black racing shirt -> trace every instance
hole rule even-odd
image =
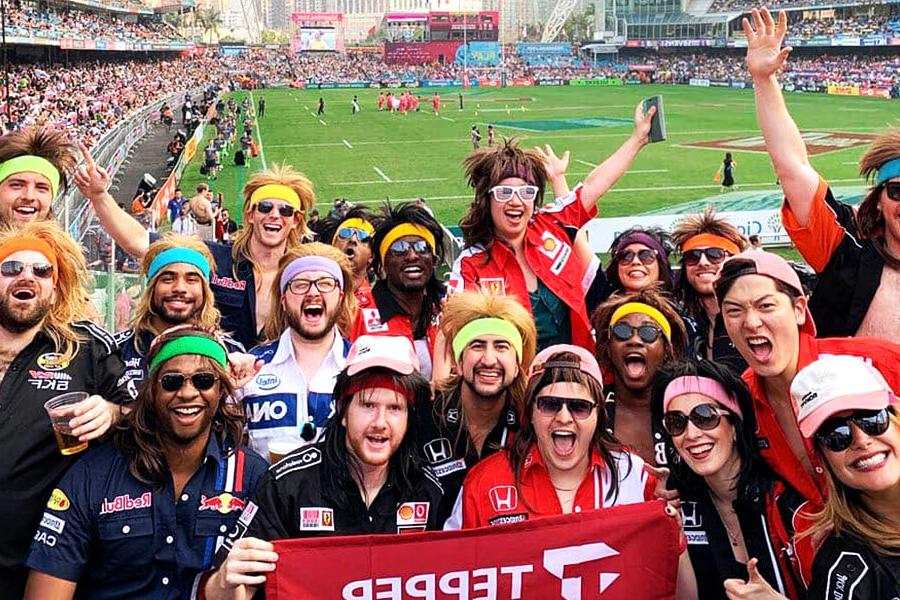
[[[663,428],[661,419],[651,419],[651,427],[653,439],[654,456],[657,466],[664,466],[672,462],[677,459],[677,453],[671,445],[666,443],[668,435]],[[607,419],[607,430],[611,433],[615,434],[615,422],[616,406],[615,393],[611,391],[607,393],[605,401],[605,408]]]
[[[840,537],[830,535],[816,555],[812,570],[812,579],[808,593],[809,600],[894,600],[900,597],[900,557],[878,554],[871,548],[854,537],[848,535]]]
[[[402,495],[395,473],[390,473],[387,481],[369,507],[365,505],[356,484],[344,491],[348,501],[346,505],[340,505],[334,494],[327,491],[323,474],[340,466],[330,464],[325,458],[324,443],[298,449],[270,467],[259,483],[251,501],[239,523],[245,524],[230,536],[230,542],[245,535],[266,540],[373,534],[391,534],[442,529],[438,516],[438,510],[442,497],[442,488],[428,468],[413,472],[413,493]]]
[[[80,391],[96,394],[111,402],[122,404],[129,402],[135,394],[124,375],[124,367],[111,334],[91,322],[72,323],[74,330],[84,338],[72,361],[62,363],[54,342],[42,332],[12,361],[0,385],[0,511],[3,525],[0,531],[0,599],[20,599],[27,571],[22,565],[52,489],[77,456],[64,457],[59,451],[49,418],[43,406],[46,401],[62,393]]]
[[[463,424],[460,393],[457,389],[446,397],[446,406],[441,416],[442,402],[440,398],[427,404],[417,411],[417,435],[422,457],[439,479],[444,492],[444,503],[441,514],[443,521],[449,516],[468,471],[481,460],[493,454],[500,449],[509,447],[519,427],[518,415],[507,399],[497,422],[486,438],[480,456],[471,442]]]

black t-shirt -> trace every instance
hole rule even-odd
[[[80,391],[102,396],[105,400],[120,404],[128,403],[136,394],[133,386],[124,375],[124,367],[112,335],[91,322],[78,322],[71,325],[83,339],[75,356],[68,362],[62,362],[54,342],[42,332],[12,361],[0,385],[0,490],[0,513],[3,525],[0,531],[0,599],[20,598],[27,572],[22,565],[52,490],[77,455],[65,457],[59,452],[49,418],[43,406],[45,402],[62,393]]]
[[[812,579],[807,596],[809,600],[895,600],[900,597],[900,557],[877,554],[873,549],[851,536],[837,537],[831,534],[816,555],[812,570]]]

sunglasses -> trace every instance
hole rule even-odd
[[[536,399],[536,405],[540,413],[545,416],[553,416],[559,413],[564,405],[570,413],[574,418],[581,420],[588,418],[596,405],[595,403],[587,400],[552,396],[541,396]]]
[[[494,199],[499,203],[505,203],[510,201],[515,193],[522,202],[534,202],[538,194],[539,188],[533,185],[513,186],[499,185],[490,189]]]
[[[677,437],[683,434],[687,427],[689,421],[695,425],[699,430],[708,431],[715,429],[719,425],[723,413],[716,404],[701,404],[696,406],[691,410],[689,415],[685,415],[682,411],[669,411],[664,414],[663,419],[663,427],[672,438]]]
[[[701,257],[705,255],[709,263],[714,264],[719,264],[731,255],[726,250],[719,248],[712,247],[703,249],[693,249],[683,253],[683,261],[686,266],[694,266],[700,263]]]
[[[21,261],[11,260],[0,263],[0,274],[5,277],[15,277],[21,274],[27,266],[35,278],[47,279],[52,277],[54,268],[52,264],[46,263],[25,263]]]
[[[166,373],[160,377],[159,382],[162,389],[167,392],[176,392],[182,388],[188,379],[197,391],[206,391],[212,388],[219,378],[215,373],[209,372],[197,372],[188,377],[181,373]]]
[[[309,292],[314,285],[318,292],[324,294],[331,292],[338,286],[337,279],[330,277],[323,277],[316,280],[294,279],[289,282],[288,289],[294,294],[299,295],[303,295]]]
[[[433,253],[431,247],[426,240],[419,240],[412,242],[401,240],[396,240],[389,248],[390,253],[394,256],[399,257],[404,256],[411,248],[417,255],[429,255]]]
[[[889,182],[884,184],[885,189],[887,193],[888,198],[895,201],[900,201],[900,181],[896,182]]]
[[[255,207],[256,211],[262,214],[269,214],[276,206],[274,202],[267,200],[263,200],[256,204]],[[280,216],[285,217],[292,217],[296,211],[294,207],[286,204],[279,204],[277,208]]]
[[[826,420],[815,433],[815,439],[825,448],[833,452],[841,452],[847,450],[852,443],[851,422],[868,435],[873,437],[884,434],[888,429],[890,422],[890,414],[888,408],[878,410],[858,410],[846,417],[833,417]]]
[[[337,237],[342,240],[348,240],[355,234],[357,238],[361,243],[371,238],[371,234],[366,230],[350,227],[345,227],[338,230]]]
[[[644,248],[636,252],[633,250],[621,250],[615,254],[615,258],[618,263],[632,263],[635,257],[636,256],[643,265],[647,266],[656,261],[657,250]]]
[[[611,327],[611,332],[616,340],[623,342],[631,340],[636,331],[638,336],[643,343],[651,344],[658,340],[662,333],[661,329],[652,325],[643,325],[636,327],[620,321]]]

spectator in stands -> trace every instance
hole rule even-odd
[[[637,226],[620,233],[613,241],[610,248],[611,259],[606,271],[610,293],[632,294],[657,284],[664,291],[669,292],[672,288],[672,276],[669,257],[673,243],[669,233],[659,228],[645,228]]]
[[[373,268],[381,277],[372,288],[370,297],[360,301],[362,308],[357,315],[351,339],[367,334],[405,336],[413,341],[420,364],[420,372],[428,379],[432,379],[438,315],[445,289],[435,272],[437,265],[443,260],[444,244],[444,231],[433,217],[413,203],[404,203],[395,207],[386,202],[379,214],[372,218],[375,231],[373,239]]]
[[[871,335],[900,343],[900,130],[893,129],[881,134],[860,161],[860,173],[874,182],[858,211],[835,199],[828,184],[810,164],[803,139],[786,106],[777,79],[777,72],[788,56],[792,48],[781,48],[787,25],[786,13],[781,12],[777,24],[767,10],[752,12],[753,25],[745,18],[743,24],[748,40],[747,65],[753,77],[759,123],[786,198],[782,211],[782,220],[792,240],[812,267],[820,274],[816,293],[809,305],[823,336]]]
[[[236,235],[232,246],[206,241],[216,262],[216,273],[210,278],[216,303],[222,314],[222,329],[232,332],[237,341],[247,347],[252,347],[258,343],[268,317],[272,285],[278,270],[278,262],[286,251],[296,247],[308,233],[302,215],[313,206],[315,199],[312,184],[304,175],[285,165],[254,174],[243,188],[243,226]],[[94,164],[88,153],[86,164],[77,171],[76,180],[80,190],[92,203],[102,227],[132,256],[143,257],[150,243],[150,235],[138,222],[119,209],[108,190],[110,183],[109,173]]]
[[[583,183],[570,193],[565,178],[570,153],[557,157],[551,147],[523,151],[514,140],[474,152],[465,159],[467,177],[476,197],[461,222],[465,248],[453,265],[451,287],[458,289],[476,289],[515,296],[533,314],[538,329],[538,349],[559,343],[572,343],[592,350],[594,345],[585,304],[586,291],[582,284],[586,267],[571,248],[575,231],[597,214],[597,202],[622,176],[646,142],[654,109],[646,115],[640,105],[635,110],[633,134],[622,146],[589,174]],[[548,181],[557,199],[544,209],[540,208]]]
[[[178,218],[172,223],[172,231],[177,234],[187,236],[194,236],[197,232],[197,226],[189,207],[188,203],[186,201],[181,204]]]
[[[176,188],[173,198],[168,201],[167,206],[168,215],[170,223],[174,223],[176,219],[180,216],[182,205],[185,201],[182,190],[180,188]]]
[[[355,280],[357,284],[357,296],[362,306],[368,307],[367,302],[371,294],[371,281],[374,276],[373,263],[373,238],[375,231],[371,221],[372,217],[364,207],[355,207],[347,213],[342,221],[336,222],[330,219],[323,225],[322,230],[325,237],[330,236],[332,245],[339,249],[347,256],[351,263]]]
[[[350,344],[343,333],[350,329],[356,312],[356,303],[353,278],[349,263],[337,249],[319,242],[310,242],[290,251],[281,259],[277,283],[273,290],[269,321],[266,325],[267,343],[250,351],[263,363],[258,375],[241,389],[239,397],[248,413],[258,415],[247,427],[251,447],[267,457],[272,448],[268,445],[276,440],[293,442],[294,447],[314,440],[334,410],[332,394],[336,377],[344,368]],[[277,397],[289,403],[285,413],[263,414],[258,407]]]
[[[683,358],[687,334],[683,323],[672,303],[653,286],[629,296],[616,295],[598,307],[592,318],[597,337],[595,353],[612,388],[606,395],[605,406],[609,428],[624,445],[651,465],[666,465],[673,457],[667,455],[661,421],[651,418],[651,395],[653,383],[661,366],[668,361]]]
[[[716,297],[714,285],[722,265],[727,258],[747,249],[747,242],[739,230],[724,219],[718,217],[711,206],[702,213],[689,216],[676,223],[672,236],[682,256],[681,268],[674,291],[682,313],[690,318],[696,328],[696,334],[690,342],[689,356],[700,357],[730,366],[738,374],[742,373],[747,365],[728,336]]]
[[[208,184],[202,183],[197,186],[197,194],[186,202],[197,226],[195,234],[205,241],[210,241],[215,239],[215,220],[217,216],[217,209],[214,208],[211,201],[213,196]]]
[[[816,338],[816,327],[808,307],[808,300],[796,273],[785,260],[773,253],[750,250],[728,259],[721,268],[716,290],[726,328],[737,349],[750,366],[744,376],[753,397],[759,437],[766,442],[760,446],[763,457],[780,477],[814,504],[821,505],[824,493],[821,461],[811,442],[804,441],[797,428],[796,409],[789,396],[789,388],[797,372],[824,354],[846,354],[865,357],[878,369],[894,389],[900,389],[900,345],[872,338]]]
[[[760,250],[760,251],[764,250],[761,237],[762,236],[755,234],[749,236],[750,247],[755,250]]]
[[[64,132],[46,127],[33,126],[0,137],[0,224],[20,226],[33,221],[51,218],[52,203],[61,191],[65,191],[69,174],[74,170],[76,160],[75,149]]]

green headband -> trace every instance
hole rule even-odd
[[[453,339],[452,346],[455,358],[458,362],[464,350],[474,339],[484,335],[494,335],[502,337],[510,342],[516,350],[517,357],[521,360],[522,356],[522,336],[516,327],[504,319],[490,317],[477,319],[464,326]]]
[[[23,155],[8,160],[0,164],[0,182],[4,181],[11,176],[19,173],[28,172],[38,173],[43,176],[50,182],[53,197],[55,198],[59,189],[60,179],[60,174],[57,168],[49,161],[42,157],[31,155]]]
[[[200,336],[182,336],[174,339],[164,344],[150,363],[149,369],[151,373],[162,363],[174,357],[182,355],[196,355],[207,356],[220,364],[223,368],[227,368],[227,355],[223,346],[211,338]]]

